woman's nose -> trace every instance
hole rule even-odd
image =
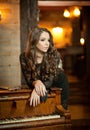
[[[46,42],[47,46],[49,43],[47,40]]]

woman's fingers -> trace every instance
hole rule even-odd
[[[34,89],[33,91],[30,98],[30,106],[33,106],[34,107],[38,105],[39,103],[40,105],[40,97],[36,92]]]
[[[46,90],[43,86],[41,92],[41,96],[45,96],[46,92]]]
[[[40,99],[37,97],[36,99],[35,97],[32,103],[33,108],[34,107],[38,105],[39,103],[40,105]]]
[[[40,86],[36,88],[35,89],[38,95],[43,96],[47,93],[45,92],[47,92],[45,87],[44,86]]]
[[[46,90],[45,86],[41,80],[37,80],[33,82],[33,84],[38,95],[43,96],[45,95],[46,91]]]

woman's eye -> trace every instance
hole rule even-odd
[[[44,41],[46,39],[41,39],[41,41]]]
[[[49,40],[44,39],[40,39],[40,41],[45,41],[45,40],[49,42],[50,42],[50,38]]]

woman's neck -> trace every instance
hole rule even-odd
[[[36,55],[36,62],[38,63],[42,63],[43,57],[44,54],[39,52],[37,52]]]

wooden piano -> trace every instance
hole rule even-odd
[[[14,91],[8,90],[0,89],[0,130],[6,130],[4,129],[11,130],[48,130],[71,130],[71,116],[69,110],[64,110],[60,104],[61,103],[60,98],[61,94],[61,90],[59,89],[53,88],[48,95],[48,98],[46,102],[42,103],[35,107],[31,107],[29,104],[29,100],[31,92],[31,90],[27,88],[21,88],[23,89],[13,90]]]

